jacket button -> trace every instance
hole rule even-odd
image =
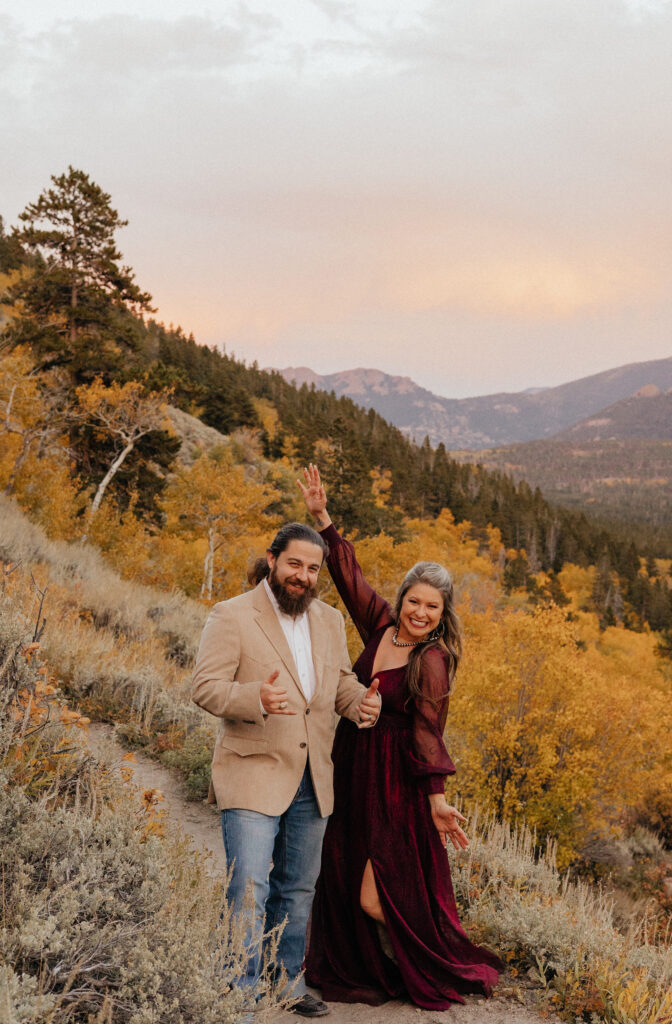
[[[300,744],[300,748],[302,748],[302,749],[307,747],[307,743],[305,742],[301,742]]]
[[[307,715],[310,714],[310,708],[306,708],[305,714]]]

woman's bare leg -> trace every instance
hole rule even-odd
[[[376,922],[379,940],[383,953],[396,963],[396,958],[385,920],[376,885],[375,878],[370,859],[366,863],[362,879],[360,894],[360,903],[362,910]]]
[[[368,915],[378,922],[385,924],[385,920],[376,885],[375,878],[370,860],[367,860],[363,873],[360,894],[360,904],[363,911]]]

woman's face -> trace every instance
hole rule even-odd
[[[400,621],[398,635],[398,639],[405,641],[419,641],[434,630],[440,623],[443,611],[443,599],[440,591],[436,588],[424,583],[419,583],[410,587],[403,598],[400,613]]]

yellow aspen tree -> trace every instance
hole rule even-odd
[[[389,469],[380,469],[376,467],[371,470],[369,474],[371,480],[371,490],[374,497],[374,503],[377,508],[385,508],[389,506],[390,498],[390,492],[392,485],[392,475]]]
[[[594,648],[582,651],[573,623],[568,623],[562,610],[550,606],[531,614],[522,611],[468,616],[465,656],[460,667],[448,725],[449,748],[458,765],[457,785],[465,798],[487,804],[506,820],[523,819],[543,837],[549,833],[558,839],[559,862],[565,866],[579,854],[588,840],[613,830],[628,807],[636,807],[654,777],[661,746],[660,728],[670,726],[669,695],[645,682]]]
[[[147,393],[143,385],[135,380],[122,385],[114,381],[110,386],[105,385],[101,378],[97,378],[90,384],[79,387],[76,392],[80,422],[92,427],[101,440],[112,441],[113,457],[103,477],[98,484],[86,520],[82,543],[86,542],[91,523],[100,506],[109,485],[141,438],[156,430],[172,431],[165,411],[167,393]]]
[[[50,538],[71,541],[77,539],[81,531],[81,513],[86,501],[80,482],[73,474],[67,435],[50,443],[48,457],[40,457],[38,452],[32,451],[23,463],[17,476],[14,493],[19,504],[33,518],[41,524]]]
[[[36,370],[24,347],[11,352],[3,352],[0,361],[0,430],[3,436],[2,449],[2,478],[5,485],[5,493],[10,494],[13,489],[15,477],[21,462],[27,457],[29,450],[27,439],[39,418],[39,391],[36,379]]]
[[[277,410],[271,402],[263,398],[253,398],[252,401],[258,420],[270,441],[274,440],[280,427],[280,418]]]
[[[65,427],[67,408],[66,388],[58,371],[43,372],[37,367],[27,346],[18,346],[13,351],[0,351],[0,435],[3,439],[0,469],[6,495],[14,493],[18,475],[31,454],[41,456],[58,444]]]
[[[244,466],[235,463],[230,449],[222,447],[202,455],[188,468],[180,469],[169,484],[162,505],[166,518],[166,532],[180,536],[186,541],[200,541],[204,547],[199,597],[210,602],[213,597],[215,576],[218,562],[220,572],[226,572],[226,562],[233,554],[242,535],[248,533],[257,534],[266,530],[270,533],[278,521],[269,512],[269,508],[278,498],[277,492],[268,484],[255,481],[245,470]]]
[[[137,493],[132,493],[127,507],[122,511],[114,500],[108,496],[103,502],[90,524],[89,540],[105,557],[106,561],[116,569],[124,578],[143,583],[151,555],[151,534],[147,531],[145,522],[136,515]]]

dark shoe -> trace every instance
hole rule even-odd
[[[330,1010],[327,1004],[311,995],[307,993],[299,998],[297,1002],[288,1009],[292,1012],[308,1018],[322,1017],[328,1014]]]

